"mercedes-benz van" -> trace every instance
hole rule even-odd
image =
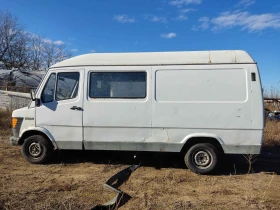
[[[31,93],[32,100],[29,106],[21,109],[15,110],[12,115],[13,136],[10,138],[11,144],[22,145],[22,153],[27,160],[32,163],[46,163],[52,155],[54,149],[65,150],[116,150],[166,152],[181,152],[184,156],[185,164],[194,172],[204,174],[213,171],[219,161],[219,154],[259,154],[261,149],[264,125],[264,109],[261,82],[257,65],[250,55],[244,51],[197,51],[193,52],[160,52],[138,53],[94,53],[77,56],[53,65],[49,70],[36,91]]]

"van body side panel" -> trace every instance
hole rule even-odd
[[[90,72],[147,71],[147,94],[145,99],[106,99],[89,97],[89,85],[85,86],[84,113],[84,149],[113,150],[156,151],[179,152],[187,141],[194,137],[208,137],[217,139],[223,147],[225,153],[246,153],[259,154],[261,146],[262,129],[252,128],[252,116],[251,107],[252,103],[250,73],[249,65],[237,64],[233,65],[204,65],[137,67],[86,67],[87,83],[89,83]]]
[[[252,100],[251,100],[252,124],[252,129],[256,129],[263,130],[264,128],[265,117],[264,108],[263,92],[262,91],[261,79],[259,73],[257,65],[253,64],[251,64],[249,68],[250,68],[251,76],[250,78],[251,82],[251,91],[250,89]],[[255,81],[252,81],[252,74],[255,74]]]
[[[138,67],[134,66],[117,66],[111,67],[102,66],[98,67],[86,67],[87,85],[84,90],[85,93],[83,118],[84,140],[84,149],[100,149],[104,150],[108,149],[123,150],[125,143],[142,143],[149,142],[151,135],[151,86],[150,81],[151,67],[147,66],[142,66]],[[137,72],[146,72],[146,94],[145,98],[109,98],[120,93],[114,92],[116,88],[121,89],[124,87],[118,86],[118,82],[107,84],[105,80],[101,82],[102,78],[97,82],[96,87],[98,92],[98,85],[102,89],[104,85],[110,88],[110,95],[106,98],[91,98],[90,95],[91,87],[90,82],[90,77],[91,73],[102,73]],[[136,144],[130,144],[132,145],[125,150],[137,150]],[[124,89],[122,91],[130,91]]]
[[[248,91],[250,85],[249,78],[250,72],[243,67],[234,65],[222,66],[208,65],[210,66],[175,66],[153,67],[153,75],[155,75],[155,93],[153,103],[153,127],[177,128],[216,129],[251,129],[251,97]]]
[[[86,141],[84,142],[87,149],[102,150],[146,151],[165,152],[180,152],[186,142],[190,139],[194,137],[205,137],[216,138],[220,143],[225,153],[234,154],[259,154],[261,145],[250,142],[251,136],[259,139],[262,131],[256,131],[252,132],[256,135],[252,135],[251,130],[223,130],[213,129],[209,130],[205,129],[187,129],[165,128],[167,129],[159,128],[154,128],[152,136],[145,138],[145,142],[140,139],[144,139],[143,136],[139,136],[140,141],[133,141],[133,138],[138,129],[132,128],[117,128],[110,132],[118,131],[118,132],[123,134],[116,134],[116,136],[124,137],[124,140],[120,140],[117,138],[108,138],[110,137],[106,132],[107,128],[101,129],[97,128],[99,129],[95,129],[99,131],[95,136],[99,140]]]
[[[169,135],[168,142],[172,142],[176,143],[180,140],[182,144],[188,140],[188,136],[195,133],[199,136],[200,133],[204,133],[206,138],[214,134],[220,141],[225,153],[251,153],[256,154],[260,152],[262,136],[262,129],[257,127],[252,128],[252,116],[251,103],[263,103],[260,101],[255,101],[250,92],[251,88],[251,73],[250,69],[254,64],[245,65],[237,64],[232,65],[209,65],[168,66],[152,67],[152,72],[155,77],[155,88],[153,100],[152,123],[153,131],[160,128],[164,128]],[[181,137],[177,136],[173,138],[174,133],[177,133],[180,128]],[[260,109],[260,113],[254,113],[259,116],[263,116]],[[256,84],[256,88],[261,89],[260,84]]]

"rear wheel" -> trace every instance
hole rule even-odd
[[[218,152],[216,148],[211,144],[207,143],[200,143],[195,145],[194,145],[189,149],[185,155],[184,160],[187,167],[192,171],[199,174],[207,174],[213,172],[213,170],[217,167],[218,161]]]
[[[26,160],[31,163],[36,164],[38,164],[47,163],[48,161],[51,157],[53,152],[53,147],[51,143],[44,137],[40,135],[34,135],[29,137],[24,141],[24,142],[22,146],[22,153]]]

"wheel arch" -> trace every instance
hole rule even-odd
[[[181,150],[180,153],[184,153],[188,151],[193,145],[201,143],[209,143],[213,145],[219,152],[224,153],[223,147],[221,146],[225,143],[217,136],[213,135],[204,135],[206,134],[200,135],[202,134],[196,135],[195,134],[190,136],[189,136],[185,138],[184,143],[185,141],[184,145]]]
[[[25,139],[33,135],[40,135],[44,136],[47,140],[51,142],[55,150],[57,148],[57,144],[56,144],[55,140],[48,130],[47,130],[43,128],[39,128],[33,127],[35,128],[29,128],[23,131],[22,131],[18,144],[21,145],[23,144]]]

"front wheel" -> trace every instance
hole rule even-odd
[[[51,157],[53,152],[53,148],[51,143],[44,137],[40,135],[34,135],[29,137],[24,141],[24,142],[22,146],[22,153],[26,160],[31,163],[36,164],[38,164],[47,163],[48,161]]]
[[[199,174],[207,174],[213,172],[213,171],[216,167],[218,163],[218,152],[216,148],[211,144],[207,143],[200,143],[195,145],[194,145],[189,149],[185,155],[184,160],[187,167],[192,171]]]

